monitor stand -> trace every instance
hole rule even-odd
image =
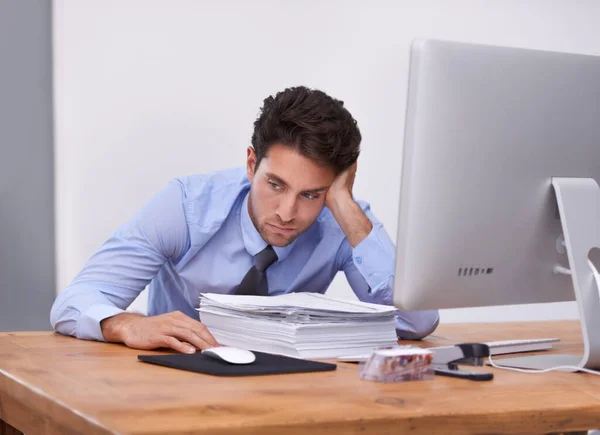
[[[571,274],[582,332],[584,350],[583,355],[573,355],[553,354],[494,360],[494,363],[500,366],[520,368],[542,369],[560,366],[569,366],[600,370],[600,276],[597,272],[600,268],[600,188],[593,178],[553,178],[552,183],[556,196],[570,269],[557,266],[554,272]]]

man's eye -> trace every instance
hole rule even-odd
[[[307,199],[312,200],[313,200],[317,199],[319,196],[318,194],[310,193],[304,193],[301,195]]]
[[[280,189],[280,186],[277,184],[271,181],[268,181],[269,184],[273,189],[278,190]]]

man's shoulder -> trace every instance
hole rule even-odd
[[[185,211],[188,221],[196,222],[201,224],[208,225],[221,221],[228,215],[231,209],[242,193],[249,189],[250,183],[247,177],[245,168],[232,168],[209,173],[185,176],[173,180],[182,187],[182,197]]]
[[[184,194],[186,198],[197,198],[201,196],[219,192],[224,193],[228,191],[238,192],[249,186],[250,184],[246,174],[246,169],[242,167],[238,167],[202,174],[197,174],[180,177],[175,180],[183,187]]]

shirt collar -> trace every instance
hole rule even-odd
[[[242,204],[240,216],[242,235],[245,247],[248,253],[253,256],[257,255],[260,252],[267,247],[267,243],[265,242],[252,221],[249,214],[248,206],[249,194],[249,190]],[[274,249],[278,257],[278,261],[284,260],[291,251],[296,243],[297,239],[292,242],[292,243],[285,247],[281,247],[273,246]]]

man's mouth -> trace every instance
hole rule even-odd
[[[269,225],[276,230],[283,233],[291,233],[297,230],[295,229],[297,228],[289,227],[284,227],[268,223],[268,225]]]

